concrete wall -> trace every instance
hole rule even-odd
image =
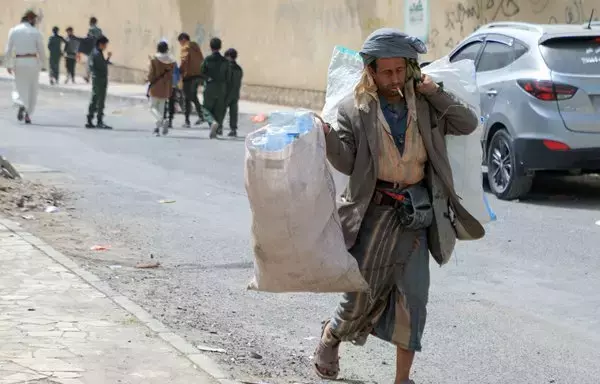
[[[110,39],[114,64],[112,75],[115,80],[128,81],[143,81],[148,55],[154,53],[156,42],[163,37],[169,38],[177,53],[176,36],[181,31],[186,31],[202,44],[207,53],[209,37],[218,36],[223,39],[225,47],[234,46],[240,53],[240,62],[245,71],[245,85],[243,93],[246,97],[269,102],[319,107],[322,103],[330,54],[336,43],[358,49],[364,39],[372,30],[384,26],[404,27],[405,0],[99,0],[28,0],[43,10],[44,18],[41,26],[47,36],[54,24],[63,29],[70,25],[83,35],[87,30],[87,20],[92,14],[100,20],[100,25]],[[464,37],[481,25],[491,21],[514,20],[544,23],[581,23],[588,20],[592,8],[600,9],[600,0],[429,0],[428,58],[439,58]],[[0,18],[0,43],[4,44],[8,29],[19,20],[25,4],[22,0],[1,0],[4,8]]]

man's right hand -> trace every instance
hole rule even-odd
[[[318,114],[314,113],[313,115],[319,120],[322,126],[323,131],[325,134],[325,135],[329,134],[330,130],[331,130],[331,126],[324,121]]]
[[[12,75],[13,74],[13,70],[11,68],[7,68],[7,70],[8,74]]]

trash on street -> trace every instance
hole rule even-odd
[[[257,115],[256,115],[251,118],[253,119],[251,119],[253,123],[262,123],[266,121],[268,117],[268,116],[262,113]]]
[[[59,209],[55,206],[49,206],[45,208],[45,212],[48,213],[55,213],[59,211]]]
[[[110,246],[106,245],[95,245],[91,247],[90,246],[90,250],[95,251],[106,251],[110,249]]]
[[[157,262],[141,262],[137,264],[136,265],[135,267],[139,269],[148,269],[157,268],[160,266],[160,262],[156,261]]]
[[[197,345],[196,347],[200,350],[202,351],[218,353],[226,353],[226,350],[221,348],[209,347],[210,346]]]

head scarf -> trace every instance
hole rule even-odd
[[[419,54],[423,54],[427,53],[427,49],[425,43],[416,37],[410,36],[397,29],[389,28],[382,28],[375,31],[369,35],[363,44],[360,54],[365,64],[367,65],[379,58],[384,58],[401,57],[416,60]]]

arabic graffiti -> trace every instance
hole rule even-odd
[[[509,19],[519,14],[521,10],[518,0],[476,0],[475,2],[469,1],[459,2],[452,8],[445,11],[445,28],[450,31],[458,30],[462,35],[469,29],[466,24],[471,24],[470,21],[474,21],[477,23],[492,21],[499,19]]]
[[[442,19],[438,17],[432,26],[428,40],[428,44],[431,51],[435,51],[435,55],[441,55],[479,27],[488,23],[498,21],[519,21],[539,23],[557,23],[580,24],[587,22],[590,17],[593,3],[583,0],[563,0],[559,1],[549,0],[457,0],[450,3],[443,12]],[[593,18],[594,22],[600,18],[600,9],[597,9],[597,15]]]

